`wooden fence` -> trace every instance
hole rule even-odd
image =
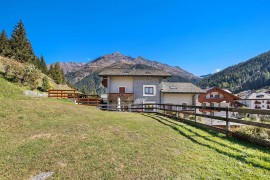
[[[90,95],[86,95],[81,93],[76,90],[49,90],[48,93],[48,97],[51,98],[71,99],[74,99],[76,103],[80,105],[95,106],[99,106],[100,102],[100,98],[97,96]]]
[[[198,122],[197,120],[197,116],[209,118],[224,121],[226,122],[226,130],[230,132],[230,122],[232,122],[242,124],[270,129],[270,124],[263,123],[259,122],[245,120],[233,118],[229,118],[228,114],[231,112],[245,113],[252,114],[266,115],[270,115],[270,110],[253,109],[229,108],[215,107],[193,106],[180,105],[168,104],[141,104],[137,105],[130,105],[132,106],[132,110],[133,112],[137,110],[144,112],[151,110],[160,114],[161,114],[160,110],[161,110],[163,115],[170,115],[175,117],[179,117],[179,114],[183,114],[192,115],[194,116],[194,122]],[[206,109],[212,111],[225,111],[226,113],[226,117],[215,116],[198,113],[197,114],[197,110],[204,110]],[[150,105],[151,107],[146,107]],[[167,113],[170,112],[172,113]]]
[[[51,98],[63,98],[61,99],[70,98],[75,98],[80,97],[81,93],[80,93],[76,90],[48,90],[48,97]]]
[[[76,103],[78,103],[80,105],[95,106],[99,106],[100,104],[100,99],[98,98],[76,98]]]
[[[229,108],[215,107],[193,106],[180,105],[170,104],[153,104],[147,103],[149,104],[133,104],[128,107],[124,109],[117,107],[117,105],[100,105],[101,109],[124,111],[136,112],[151,113],[155,113],[172,118],[172,119],[192,125],[207,129],[216,131],[225,134],[229,136],[233,136],[239,139],[243,139],[262,146],[270,147],[270,142],[265,140],[243,136],[238,133],[234,133],[231,129],[231,123],[237,123],[241,125],[246,125],[270,129],[270,124],[234,118],[229,118],[229,112],[233,112],[264,115],[270,115],[270,110],[253,109]],[[202,117],[209,118],[217,120],[225,121],[225,127],[223,128],[215,126],[204,124],[198,121],[198,117]],[[199,110],[218,111],[225,111],[225,117],[208,115],[199,113],[198,114]],[[193,116],[193,120],[188,119],[186,116]]]

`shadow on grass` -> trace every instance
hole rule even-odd
[[[270,167],[268,165],[267,167],[261,164],[252,161],[247,159],[248,158],[253,157],[251,158],[255,158],[263,163],[269,163],[269,158],[265,157],[257,157],[251,154],[243,155],[238,155],[228,152],[222,149],[226,148],[230,149],[239,153],[243,153],[243,151],[239,149],[232,147],[229,146],[223,143],[221,143],[209,138],[211,136],[203,136],[184,126],[180,124],[171,121],[173,121],[174,120],[169,120],[161,116],[156,115],[152,114],[151,115],[145,114],[143,114],[143,115],[154,119],[160,123],[171,128],[176,131],[183,136],[192,141],[192,142],[200,145],[214,150],[220,153],[246,163],[251,164],[255,167],[259,167],[270,171]],[[259,150],[265,153],[269,154],[269,150],[268,152],[265,148],[258,147],[249,143],[244,142],[236,140],[237,139],[226,137],[223,138],[232,143],[236,143],[242,146],[244,147],[242,148],[247,148],[255,150]],[[212,144],[204,143],[192,137],[193,136],[199,137],[205,140],[215,143],[213,145]],[[204,130],[207,132],[211,134],[211,135],[218,136],[219,133],[207,130]],[[179,127],[184,129],[194,134],[195,135],[190,135],[184,132]],[[214,145],[215,144],[221,145],[218,147]],[[199,129],[201,128],[197,128],[195,129]]]

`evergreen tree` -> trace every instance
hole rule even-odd
[[[86,86],[83,86],[81,90],[81,93],[85,94],[89,94],[89,92]]]
[[[44,76],[43,80],[42,78],[42,89],[43,91],[47,91],[52,88],[51,83],[50,85],[49,78],[47,76]]]
[[[37,60],[37,59],[33,51],[31,44],[28,39],[27,36],[26,31],[23,23],[21,19],[20,21],[15,27],[12,33],[12,35],[10,41],[11,49],[12,53],[12,57],[17,60],[21,62],[27,62],[36,64]]]
[[[0,35],[0,55],[7,57],[10,57],[11,55],[11,50],[8,37],[5,31],[6,30],[3,30]]]
[[[54,65],[55,74],[54,79],[55,80],[57,84],[62,84],[62,77],[60,65],[61,64],[57,63]]]
[[[41,55],[40,60],[40,65],[39,69],[43,72],[41,73],[47,74],[48,73],[48,69],[46,65],[45,59],[44,59],[43,55]]]
[[[66,83],[63,70],[61,68],[59,63],[57,63],[55,64],[50,66],[49,72],[48,72],[52,79],[54,79],[54,81],[58,84],[62,84]]]
[[[61,72],[62,84],[66,84],[66,82],[63,69],[61,69],[60,74]]]

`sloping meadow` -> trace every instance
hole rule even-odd
[[[53,178],[62,179],[166,179],[180,178],[185,179],[266,179],[270,178],[270,157],[269,150],[236,140],[214,132],[201,130],[160,116],[154,115],[119,112],[111,112],[101,111],[94,107],[79,106],[67,100],[62,100],[43,98],[30,98],[22,95],[22,91],[19,87],[0,78],[0,145],[0,179],[27,179],[43,172],[50,172]]]

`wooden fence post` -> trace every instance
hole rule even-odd
[[[227,108],[226,111],[226,130],[230,131],[230,127],[229,116],[229,108]]]
[[[197,116],[196,112],[197,108],[195,104],[195,122],[197,122]]]
[[[163,107],[165,108],[163,108],[164,110],[164,117],[166,114],[166,106],[165,103]]]

